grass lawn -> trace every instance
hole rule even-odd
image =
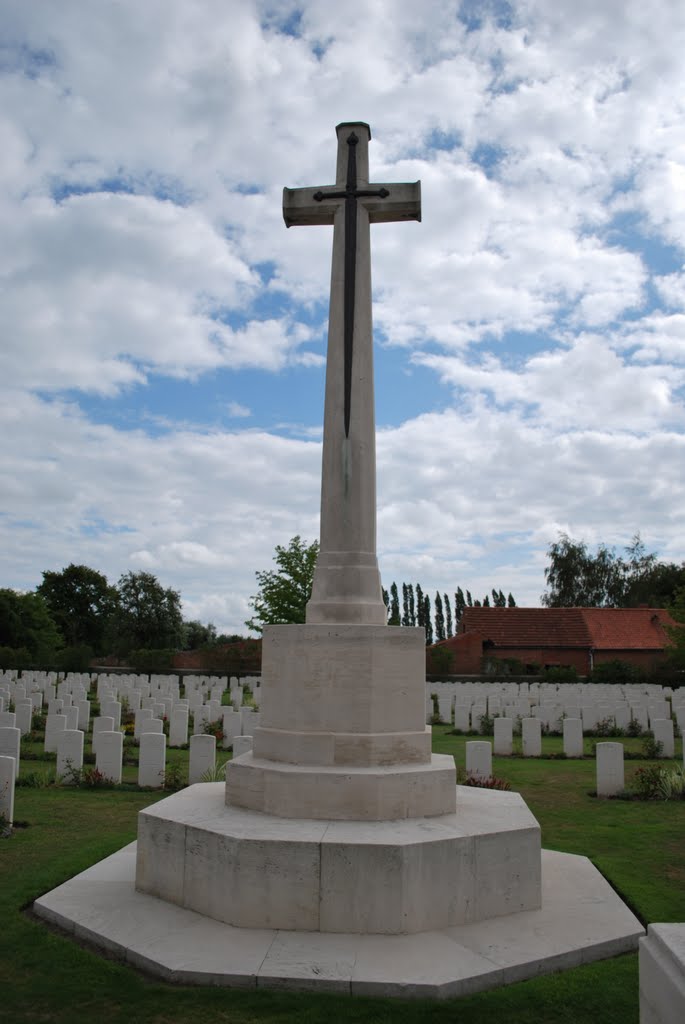
[[[327,1022],[473,1024],[487,1020],[512,1024],[593,1024],[597,1021],[636,1024],[638,1020],[637,954],[629,955],[463,999],[440,1002],[387,1000],[172,986],[153,981],[122,965],[103,959],[21,912],[37,897],[135,838],[137,811],[160,798],[158,794],[134,789],[135,766],[125,768],[126,789],[16,788],[15,818],[19,825],[10,839],[0,840],[0,1020],[5,1024],[30,1021],[71,1024],[176,1024],[284,1022]],[[594,762],[594,760],[493,758],[493,771],[521,792],[541,824],[544,847],[588,855],[643,921],[685,921],[685,801],[650,803],[594,799]],[[463,767],[466,736],[449,736],[447,727],[434,727],[434,750],[454,754],[458,767]],[[50,774],[55,763],[23,760],[22,773]],[[542,755],[559,753],[561,740],[545,736]],[[174,750],[169,756],[185,765],[188,752]],[[626,762],[626,782],[641,762]]]

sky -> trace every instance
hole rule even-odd
[[[244,633],[257,571],[272,568],[275,545],[318,536],[321,439],[332,230],[326,226],[284,228],[282,188],[334,184],[337,122],[362,120],[371,126],[371,180],[422,182],[422,222],[372,226],[378,487],[378,552],[383,583],[417,582],[430,594],[468,588],[476,598],[500,587],[521,605],[539,605],[548,547],[560,534],[622,550],[638,530],[648,550],[678,564],[685,559],[685,9],[680,0],[421,0],[306,0],[102,0],[4,0],[0,48],[0,586],[27,591],[72,562],[98,569],[114,584],[124,572],[146,570],[182,595],[184,617],[214,623],[219,631]]]

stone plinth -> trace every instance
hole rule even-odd
[[[431,754],[431,730],[425,726],[425,645],[423,629],[383,626],[306,624],[299,626],[270,626],[264,630],[262,654],[262,692],[260,722],[253,730],[253,752],[234,759],[226,768],[226,804],[289,818],[372,821],[440,816],[455,811],[456,773],[452,757]]]
[[[459,787],[459,813],[400,821],[350,821],[294,820],[224,806],[221,784],[205,784],[186,789],[142,811],[139,817],[136,886],[141,891],[234,926],[345,933],[409,934],[540,908],[540,832],[537,822],[518,794]]]
[[[324,820],[374,821],[437,816],[454,811],[456,803],[455,772],[454,759],[449,755],[433,755],[429,764],[377,766],[369,768],[356,766],[336,768],[312,765],[295,765],[256,758],[252,752],[236,757],[226,765],[225,804],[288,818],[308,818]]]

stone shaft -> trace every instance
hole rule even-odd
[[[386,624],[387,614],[383,599],[376,553],[376,482],[371,271],[370,256],[370,222],[420,218],[420,184],[378,185],[369,183],[368,157],[369,127],[362,123],[347,123],[337,126],[338,152],[336,186],[284,191],[284,217],[286,224],[334,224],[329,321],[322,468],[320,549],[307,616],[307,623],[353,623],[375,625]],[[345,228],[346,206],[345,189],[348,169],[349,137],[356,136],[355,150],[357,188],[354,277],[353,348],[349,410],[345,410],[345,295],[350,286],[349,240]],[[376,194],[364,197],[365,191]]]

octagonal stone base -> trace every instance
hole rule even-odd
[[[537,908],[540,904],[540,827],[518,794],[459,787],[458,814],[388,822],[291,820],[224,805],[221,783],[195,785],[142,811],[139,816],[136,886],[139,890],[229,924],[244,927],[348,933],[404,934],[431,930]]]
[[[237,928],[137,891],[134,885],[136,850],[135,842],[35,901],[34,913],[78,940],[168,982],[249,988],[283,989],[369,996],[448,998],[468,995],[635,950],[643,928],[601,874],[585,857],[542,850],[542,908],[444,929],[411,935],[367,935]]]

